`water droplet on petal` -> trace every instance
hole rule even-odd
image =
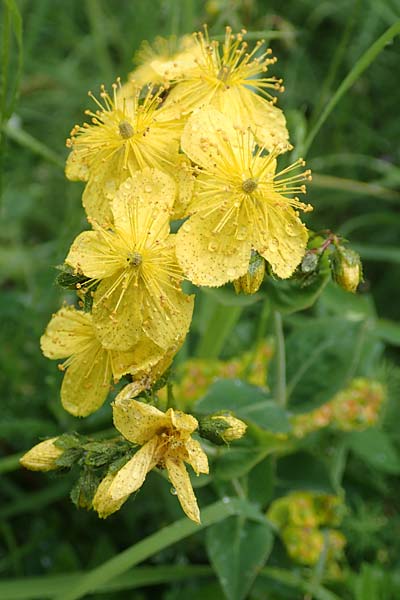
[[[218,246],[216,242],[214,241],[210,241],[208,245],[208,249],[210,252],[214,252],[216,251]]]
[[[148,193],[152,192],[152,188],[153,189],[151,185],[145,185],[144,189],[146,193]]]
[[[177,495],[177,492],[175,488],[173,487],[170,488],[170,493],[175,496]]]

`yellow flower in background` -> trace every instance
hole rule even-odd
[[[308,237],[306,228],[298,216],[298,210],[309,211],[311,207],[290,196],[295,193],[306,193],[304,181],[311,178],[309,170],[291,176],[292,171],[305,165],[301,158],[280,172],[276,172],[276,151],[265,155],[263,148],[257,147],[252,131],[236,129],[227,117],[215,109],[208,107],[194,113],[186,124],[181,141],[182,148],[189,158],[200,166],[192,201],[188,209],[192,215],[181,227],[177,235],[176,248],[178,260],[187,277],[196,285],[220,286],[245,274],[248,270],[252,248],[269,262],[274,273],[281,278],[289,278],[304,256]]]
[[[119,81],[113,87],[112,97],[102,88],[100,101],[90,94],[98,107],[97,111],[85,111],[91,117],[92,123],[74,127],[66,144],[72,149],[66,164],[66,176],[72,180],[88,181],[82,199],[87,215],[103,224],[112,222],[110,202],[121,183],[137,171],[149,166],[169,173],[175,177],[180,172],[179,151],[179,139],[182,127],[178,121],[170,119],[166,110],[160,106],[162,90],[154,92],[150,87],[142,99],[142,89],[136,88],[132,97],[119,99],[117,92],[120,85]]]
[[[187,296],[181,290],[182,273],[175,256],[175,236],[170,234],[169,223],[175,190],[174,182],[168,175],[153,169],[146,169],[136,173],[122,184],[112,203],[114,227],[106,229],[93,221],[94,231],[86,231],[80,234],[73,243],[65,262],[77,271],[100,283],[94,293],[93,310],[93,320],[97,335],[104,347],[124,351],[133,347],[144,335],[165,350],[178,344],[189,328],[193,309],[193,296]]]
[[[135,85],[143,86],[150,83],[155,84],[167,84],[172,81],[184,77],[188,70],[196,67],[196,56],[200,53],[193,37],[189,35],[185,35],[181,39],[171,35],[169,38],[157,37],[151,45],[146,41],[142,42],[138,52],[135,55],[134,60],[138,67],[128,75],[128,84],[123,85],[119,93],[119,97],[129,97],[132,93]]]
[[[169,408],[165,414],[153,406],[131,399],[118,396],[113,406],[114,425],[127,440],[142,447],[136,453],[117,473],[107,491],[107,497],[115,502],[123,499],[140,488],[144,482],[148,472],[156,466],[166,469],[169,478],[175,490],[182,508],[188,517],[196,522],[200,523],[200,516],[196,498],[185,466],[185,462],[191,465],[196,474],[208,473],[208,462],[207,457],[197,440],[192,439],[191,435],[198,427],[198,421],[192,416]]]
[[[270,150],[278,144],[286,144],[279,147],[283,151],[287,150],[288,133],[283,112],[274,105],[276,99],[271,96],[270,90],[283,91],[282,80],[266,76],[269,66],[276,62],[276,58],[271,57],[271,49],[261,51],[264,41],[257,42],[251,52],[243,38],[246,31],[233,36],[231,28],[227,26],[224,43],[209,39],[207,29],[194,35],[196,46],[196,64],[193,69],[185,71],[181,81],[170,92],[165,103],[166,108],[175,108],[177,117],[185,117],[197,108],[210,105],[230,117],[234,124],[240,127],[252,126],[257,141]]]
[[[52,318],[41,340],[41,346],[44,356],[53,359],[67,359],[60,367],[65,373],[61,390],[61,399],[63,408],[75,416],[84,417],[92,413],[102,406],[109,392],[112,379],[117,382],[124,374],[130,373],[140,381],[153,381],[160,376],[158,365],[163,363],[165,351],[144,336],[130,351],[107,350],[103,347],[96,333],[91,314],[79,311],[70,306],[61,308]],[[167,356],[172,360],[173,352]]]
[[[54,443],[59,437],[53,437],[55,438],[48,439],[36,445],[32,448],[20,458],[20,464],[27,469],[35,471],[40,471],[47,472],[59,468],[56,461],[64,453],[63,449],[57,447]]]

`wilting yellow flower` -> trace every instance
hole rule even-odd
[[[304,256],[308,236],[307,230],[298,215],[298,210],[310,211],[312,207],[286,195],[305,192],[304,180],[311,178],[309,170],[292,176],[288,174],[305,163],[300,159],[280,172],[276,173],[276,151],[264,156],[262,148],[258,148],[251,130],[237,130],[227,117],[215,109],[210,107],[201,110],[192,115],[185,127],[181,144],[188,157],[201,167],[196,180],[193,200],[188,209],[192,215],[182,226],[178,232],[176,246],[179,263],[189,279],[197,285],[220,286],[245,274],[249,266],[251,250],[255,250],[269,262],[275,274],[282,278],[289,278]]]
[[[182,274],[175,257],[175,236],[170,234],[169,223],[175,188],[173,180],[163,173],[150,168],[136,173],[122,184],[112,203],[112,210],[115,226],[106,229],[93,221],[94,230],[81,233],[74,241],[65,262],[84,275],[101,282],[94,293],[93,317],[96,334],[106,348],[124,351],[133,347],[144,334],[164,350],[176,345],[189,328],[193,309],[193,296],[187,296],[180,289]]]
[[[146,41],[143,42],[139,50],[134,57],[137,68],[129,74],[128,79],[131,80],[120,89],[119,96],[129,96],[132,92],[133,87],[138,85],[142,86],[150,83],[155,84],[167,84],[172,81],[184,77],[186,73],[189,69],[193,69],[196,65],[196,54],[200,54],[197,46],[192,36],[185,35],[181,39],[174,36],[167,38],[157,37],[151,45]]]
[[[208,462],[207,457],[197,440],[192,439],[191,435],[198,427],[198,421],[192,416],[169,408],[165,414],[153,406],[119,395],[113,406],[114,425],[129,442],[143,446],[136,453],[119,471],[108,488],[107,496],[115,502],[121,500],[141,487],[149,471],[156,466],[166,469],[170,480],[175,490],[181,505],[187,516],[196,522],[200,522],[200,515],[195,495],[184,462],[191,465],[196,474],[208,473]]]
[[[58,468],[56,462],[59,457],[63,454],[63,450],[54,445],[54,442],[59,438],[55,437],[44,441],[36,445],[23,455],[20,460],[20,464],[27,469],[35,471],[50,471]]]
[[[94,510],[98,513],[99,517],[104,519],[113,513],[119,510],[124,503],[128,498],[130,494],[121,497],[117,500],[113,499],[109,492],[111,485],[114,481],[116,473],[108,473],[100,483],[93,498],[92,505]]]
[[[90,94],[98,106],[97,112],[85,111],[91,117],[92,123],[74,127],[66,144],[73,149],[67,160],[66,175],[69,179],[88,181],[82,199],[88,216],[96,219],[102,224],[112,222],[110,202],[121,183],[136,171],[148,167],[153,167],[163,171],[168,171],[175,176],[180,169],[179,156],[179,139],[181,132],[181,125],[177,120],[172,121],[164,108],[160,107],[162,90],[153,93],[151,87],[141,100],[141,91],[138,87],[130,98],[119,99],[117,93],[119,82],[113,86],[113,98],[102,88],[101,95],[102,103]]]
[[[233,36],[231,28],[227,26],[224,43],[220,45],[217,41],[209,39],[207,29],[194,35],[196,43],[196,64],[193,69],[185,71],[181,81],[170,92],[165,103],[165,108],[175,108],[178,116],[186,116],[197,108],[210,105],[230,117],[235,125],[242,127],[252,126],[258,142],[269,149],[288,140],[288,133],[283,112],[274,105],[275,100],[268,90],[283,90],[282,81],[274,77],[266,77],[267,68],[276,62],[276,58],[271,57],[271,49],[261,51],[264,41],[258,41],[252,51],[248,50],[247,44],[243,39],[245,31]],[[287,150],[286,146],[281,146],[281,151]]]
[[[164,361],[165,351],[149,339],[143,336],[133,348],[128,351],[108,350],[103,347],[96,333],[91,314],[79,311],[71,306],[61,308],[52,318],[41,340],[41,347],[45,356],[52,359],[68,358],[60,367],[65,373],[61,390],[61,400],[64,408],[73,415],[83,417],[97,410],[104,402],[110,389],[111,380],[118,381],[123,374],[130,373],[140,381],[154,381],[159,375],[158,365]],[[172,361],[173,351],[166,356]]]

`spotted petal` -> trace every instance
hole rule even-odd
[[[134,443],[143,444],[149,440],[161,430],[168,425],[168,419],[164,413],[151,405],[131,399],[125,399],[123,393],[123,389],[113,405],[113,417],[115,426],[125,438]]]
[[[41,348],[44,355],[48,358],[55,359],[66,358],[86,348],[95,338],[92,322],[91,315],[77,310],[73,306],[67,306],[62,308],[53,316],[40,340]]]
[[[112,276],[117,270],[126,265],[127,250],[119,237],[111,232],[103,230],[96,231],[87,231],[80,233],[74,241],[66,258],[65,262],[81,273],[88,277],[96,279],[101,279]]]
[[[157,463],[156,451],[158,444],[158,438],[156,436],[151,439],[138,450],[132,459],[127,462],[118,472],[110,486],[109,493],[115,502],[136,491],[142,486],[147,474]]]
[[[184,512],[189,518],[197,523],[200,523],[200,514],[196,499],[189,476],[185,467],[184,462],[173,457],[166,457],[165,464],[169,478],[176,491],[180,503]]]

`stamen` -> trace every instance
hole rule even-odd
[[[136,267],[140,266],[142,263],[143,259],[141,254],[135,251],[128,255],[127,260],[130,265]]]

